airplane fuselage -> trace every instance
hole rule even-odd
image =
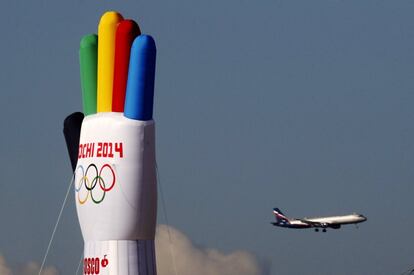
[[[273,212],[274,212],[276,218],[276,222],[271,222],[275,226],[290,228],[300,229],[307,228],[315,228],[315,231],[318,231],[318,228],[322,228],[325,233],[326,228],[340,229],[341,225],[350,224],[355,224],[363,222],[367,220],[365,216],[358,214],[340,215],[336,216],[322,217],[309,218],[297,219],[291,219],[283,215],[283,213],[276,207]]]
[[[354,224],[366,221],[366,217],[362,215],[358,214],[349,214],[351,215],[334,216],[328,217],[308,218],[303,219],[310,222],[325,224]]]

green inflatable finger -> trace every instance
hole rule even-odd
[[[98,36],[95,34],[91,34],[85,36],[81,39],[79,52],[81,84],[82,88],[83,109],[85,116],[96,113],[97,109],[97,62],[98,40]]]

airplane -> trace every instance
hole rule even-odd
[[[276,219],[276,222],[270,222],[275,226],[298,229],[313,228],[317,233],[321,227],[323,232],[327,232],[327,228],[338,229],[343,225],[348,224],[355,224],[363,222],[368,219],[364,216],[356,213],[347,215],[312,218],[294,219],[289,219],[277,208],[272,209]]]

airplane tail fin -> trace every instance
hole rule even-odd
[[[289,220],[282,212],[279,208],[273,208],[273,212],[275,216],[276,220],[276,223],[281,224],[291,223],[289,221]]]

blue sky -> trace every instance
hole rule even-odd
[[[414,138],[414,3],[410,1],[352,1],[328,0],[306,1],[120,1],[49,1],[5,1],[1,3],[0,32],[2,36],[0,50],[2,90],[0,94],[2,135],[0,146],[2,179],[0,197],[0,252],[12,266],[32,260],[41,261],[69,181],[71,172],[62,133],[62,122],[66,115],[81,108],[78,60],[79,39],[85,34],[95,32],[101,14],[107,10],[116,10],[138,22],[142,31],[155,37],[158,49],[155,100],[155,118],[157,125],[157,158],[170,224],[181,231],[200,247],[208,247],[230,252],[239,249],[253,253],[269,274],[399,274],[413,265],[414,248],[412,235]],[[277,206],[289,216],[344,214],[355,211],[367,216],[369,220],[357,229],[351,226],[324,234],[274,228],[268,223],[273,220],[271,208]],[[65,274],[73,274],[81,254],[83,243],[72,199],[65,210],[48,262]],[[159,223],[166,223],[164,213],[159,206]]]

